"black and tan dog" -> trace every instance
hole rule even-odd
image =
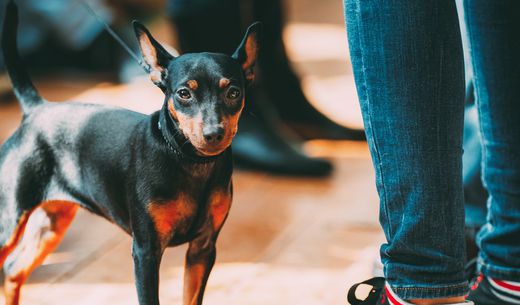
[[[23,112],[22,124],[0,149],[0,265],[4,266],[7,304],[18,304],[21,286],[30,274],[59,243],[80,206],[113,222],[133,237],[133,256],[139,305],[158,305],[159,264],[165,247],[189,243],[186,259],[184,285],[184,304],[201,304],[205,285],[215,260],[215,242],[230,209],[232,195],[232,165],[230,145],[237,130],[237,123],[244,105],[244,89],[252,79],[257,50],[258,23],[251,25],[237,50],[232,56],[210,53],[185,54],[175,58],[166,51],[140,23],[133,23],[143,58],[149,69],[152,81],[164,91],[166,97],[162,109],[149,116],[114,107],[74,103],[50,103],[41,98],[32,84],[20,58],[16,47],[17,7],[9,2],[4,21],[2,44],[6,65]]]

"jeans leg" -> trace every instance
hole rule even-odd
[[[518,281],[520,277],[520,38],[520,2],[516,0],[465,0],[465,15],[469,36],[475,83],[483,143],[483,175],[484,183],[489,193],[487,222],[480,232],[477,239],[481,251],[479,260],[481,269],[485,275],[501,279]]]
[[[380,248],[387,280],[396,293],[403,299],[436,298],[465,295],[467,288],[464,272],[465,249],[464,242],[464,218],[462,176],[462,141],[464,98],[464,77],[463,56],[455,2],[450,0],[345,0],[345,10],[351,58],[369,146],[376,174],[376,183],[381,202],[380,220],[388,242]]]

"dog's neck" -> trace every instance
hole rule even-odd
[[[192,164],[202,164],[213,163],[222,157],[230,148],[228,148],[223,152],[214,156],[202,156],[198,154],[196,150],[186,137],[185,137],[177,124],[169,112],[167,104],[169,96],[166,96],[166,100],[161,110],[160,111],[158,123],[158,128],[167,147],[170,153],[176,158],[183,162],[188,162]]]

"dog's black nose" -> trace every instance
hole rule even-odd
[[[223,139],[225,130],[221,127],[211,127],[207,128],[203,128],[203,134],[204,138],[207,142],[212,144],[216,144],[222,141]]]

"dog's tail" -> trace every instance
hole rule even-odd
[[[2,40],[1,42],[5,65],[13,85],[13,90],[21,105],[24,114],[28,114],[31,110],[33,108],[43,103],[44,101],[33,84],[30,78],[26,68],[20,57],[17,47],[18,8],[12,0],[9,0],[6,8],[2,33]]]

